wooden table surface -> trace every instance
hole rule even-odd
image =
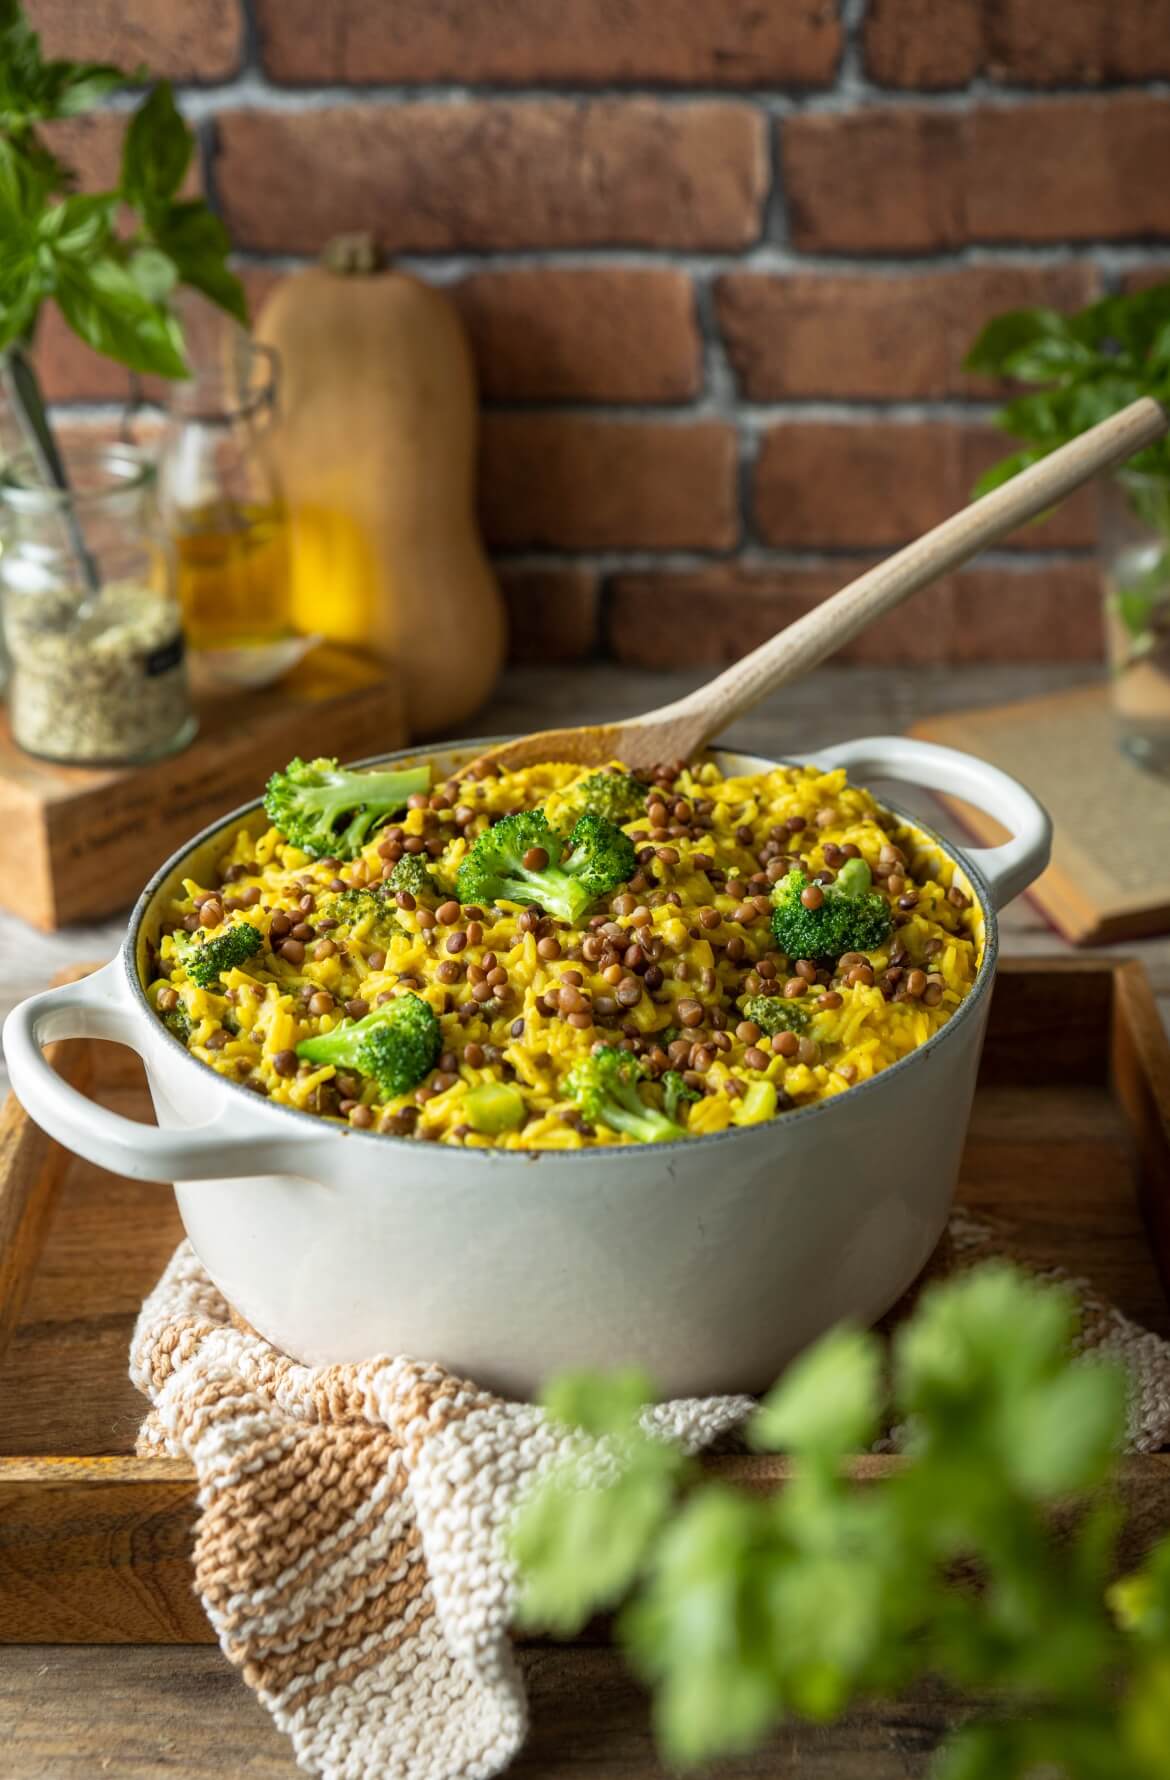
[[[0,1656],[0,1770],[7,1780],[288,1780],[298,1773],[286,1742],[214,1647],[27,1647],[7,1648]],[[791,754],[853,736],[899,732],[924,714],[1037,695],[1091,678],[1084,668],[1020,666],[958,670],[826,669],[780,694],[729,732],[734,743],[766,753]],[[583,1661],[543,1647],[523,1654],[534,1718],[529,1744],[512,1773],[562,1780],[645,1780],[658,1773],[642,1698],[608,1648],[599,1647]],[[927,1772],[930,1752],[953,1717],[937,1693],[925,1692],[823,1729],[783,1731],[758,1755],[724,1769],[731,1776],[785,1776],[787,1780],[917,1780]],[[496,734],[630,714],[679,696],[698,682],[696,675],[651,675],[599,665],[583,669],[512,669],[489,709],[468,733]],[[0,916],[0,1014],[70,963],[112,955],[122,935],[121,920],[42,936],[12,917]],[[1002,923],[1004,947],[1011,953],[1059,955],[1068,949],[1025,902],[1008,909]],[[1170,936],[1116,948],[1144,961],[1170,1027]],[[940,828],[937,806],[925,798],[917,805]]]

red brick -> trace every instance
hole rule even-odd
[[[25,0],[30,20],[41,35],[46,56],[111,62],[130,70],[144,63],[155,76],[211,81],[229,78],[240,68],[243,43],[243,23],[239,0]]]
[[[1170,283],[1170,264],[1154,265],[1137,268],[1123,275],[1121,282],[1121,289],[1127,293],[1146,290],[1156,285]]]
[[[496,565],[509,617],[509,658],[514,662],[529,664],[563,663],[582,660],[596,653],[598,638],[598,588],[596,572],[582,566],[531,567],[505,564]]]
[[[949,657],[955,664],[988,661],[1100,661],[1104,651],[1102,593],[1098,570],[1092,561],[1046,565],[1014,565],[1009,569],[973,566],[955,576],[954,632]]]
[[[1051,565],[1029,562],[1007,569],[967,568],[927,588],[862,633],[833,658],[835,664],[928,665],[1023,660],[1097,660],[1102,655],[1101,602],[1096,570],[1091,563]],[[608,589],[606,647],[625,664],[646,668],[714,669],[730,663],[816,606],[868,567],[868,559],[844,557],[822,567],[802,568],[725,564],[689,571],[656,570],[616,576]],[[675,621],[666,629],[659,618],[668,607]]]
[[[559,82],[584,85],[630,82],[707,86],[829,85],[840,53],[841,27],[832,0],[795,0],[763,6],[751,0],[559,0],[551,23],[547,0],[508,0],[506,7],[479,0],[396,0],[390,5],[361,0],[330,0],[327,18],[319,0],[257,0],[265,68],[274,79],[292,82],[428,82],[489,83],[507,86]]]
[[[779,127],[779,154],[793,244],[802,251],[924,251],[957,245],[964,239],[962,116],[952,112],[882,108],[847,113],[794,116]]]
[[[863,40],[866,73],[875,81],[885,86],[925,89],[965,86],[980,69],[983,51],[983,0],[951,0],[944,13],[935,0],[872,0],[864,23]]]
[[[1170,109],[1161,99],[1143,95],[1118,95],[977,108],[968,113],[916,109],[871,108],[845,115],[813,114],[794,117],[783,126],[781,149],[793,242],[801,251],[926,251],[984,241],[1047,241],[1170,237],[1170,182],[1150,175],[1170,159]]]
[[[1049,240],[1170,236],[1170,182],[1155,172],[1170,165],[1170,108],[1162,98],[1120,94],[1109,98],[1065,99],[1029,106],[982,109],[972,115],[967,168],[977,173],[966,196],[970,240]]]
[[[791,549],[894,548],[917,537],[966,503],[977,475],[989,463],[1013,448],[1010,439],[992,429],[934,421],[917,423],[784,423],[768,430],[762,439],[754,479],[754,515],[759,538],[769,545]],[[1091,495],[1083,493],[1064,505],[1054,516],[1007,539],[1006,546],[1029,549],[1078,547],[1093,542],[1095,518]]]
[[[719,280],[716,289],[716,313],[743,395],[752,400],[830,397],[876,400],[994,394],[994,386],[963,373],[963,359],[979,328],[990,316],[1009,308],[1042,305],[1071,311],[1092,300],[1099,288],[1095,269],[1080,263],[1056,267],[996,265],[900,274],[731,272]]]
[[[963,85],[980,73],[1016,85],[1038,87],[1149,80],[1170,74],[1170,0],[1064,0],[1058,8],[1049,0],[953,0],[943,11],[931,0],[874,0],[866,19],[864,38],[866,70],[874,80],[891,87],[937,88]]]
[[[798,619],[868,567],[869,558],[844,558],[819,568],[757,567],[728,563],[691,571],[656,570],[615,576],[608,590],[606,640],[608,651],[626,664],[648,668],[713,668],[728,664]],[[923,592],[919,604],[904,607],[873,626],[833,659],[839,662],[938,664],[946,659],[952,597],[948,582]],[[665,609],[672,613],[669,628],[660,623]]]
[[[480,505],[487,541],[498,548],[607,549],[611,548],[728,549],[737,541],[736,444],[732,427],[712,420],[687,424],[607,420],[571,415],[486,415],[482,431]]]
[[[767,178],[762,121],[749,106],[714,101],[679,107],[633,99],[572,102],[565,100],[422,102],[387,107],[362,104],[297,112],[231,111],[221,114],[219,180],[226,216],[237,245],[277,251],[316,251],[330,235],[357,227],[376,230],[388,248],[420,251],[625,243],[698,248],[742,248],[758,236]]]
[[[485,271],[468,278],[452,291],[468,328],[477,360],[481,392],[485,397],[509,400],[581,400],[679,402],[693,398],[701,384],[701,349],[690,278],[673,269],[600,266],[568,269],[541,267]]]

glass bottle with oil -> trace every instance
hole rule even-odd
[[[197,679],[213,686],[259,686],[281,675],[304,651],[310,641],[298,635],[292,620],[288,517],[269,440],[277,402],[276,354],[242,335],[223,342],[223,349],[211,358],[195,360],[191,378],[171,386],[167,422],[159,446],[158,479],[160,511],[173,555],[185,630]]]

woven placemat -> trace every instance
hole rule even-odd
[[[194,1582],[223,1650],[294,1745],[300,1767],[323,1780],[485,1780],[503,1769],[523,1745],[527,1702],[509,1638],[515,1587],[505,1536],[521,1490],[558,1457],[590,1449],[585,1437],[551,1424],[535,1406],[505,1402],[436,1366],[396,1357],[319,1370],[300,1365],[239,1325],[185,1242],[141,1311],[131,1350],[131,1378],[152,1404],[139,1436],[138,1452],[187,1457],[199,1478]],[[1081,1351],[1112,1354],[1126,1363],[1131,1381],[1127,1443],[1130,1451],[1155,1451],[1170,1439],[1170,1343],[1136,1326],[1081,1282],[1073,1282],[1081,1302]],[[752,1398],[731,1396],[669,1403],[647,1410],[647,1424],[693,1453],[731,1439],[755,1406]],[[889,1320],[908,1312],[924,1283],[1012,1250],[1011,1230],[956,1213],[927,1273]]]

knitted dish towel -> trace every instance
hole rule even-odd
[[[324,1780],[475,1780],[498,1773],[518,1752],[526,1731],[526,1701],[508,1635],[514,1592],[504,1533],[519,1493],[557,1454],[584,1449],[582,1438],[550,1425],[534,1406],[505,1402],[435,1367],[400,1358],[320,1369],[300,1365],[232,1322],[229,1308],[184,1242],[142,1309],[131,1350],[131,1377],[153,1404],[139,1436],[138,1452],[188,1457],[199,1479],[194,1581],[223,1650],[293,1742],[299,1766]],[[1123,1357],[1132,1372],[1129,1448],[1151,1451],[1170,1439],[1170,1343],[1139,1328],[1082,1286],[1083,1346]],[[677,1401],[646,1412],[649,1424],[694,1453],[734,1430],[755,1405],[749,1397]],[[959,1213],[929,1274],[960,1269],[1012,1245]]]

